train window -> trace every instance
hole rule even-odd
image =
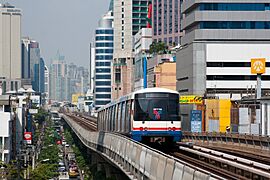
[[[131,100],[129,100],[127,101],[127,105],[126,118],[127,118],[126,129],[128,131],[130,131],[131,115]]]
[[[135,100],[135,107],[134,120],[137,121],[153,121],[157,120],[164,121],[176,121],[178,118],[178,113],[179,107],[177,102],[176,104],[176,99],[160,98],[155,98],[149,99],[143,98],[139,98]]]
[[[121,116],[122,112],[121,114],[122,107],[122,103],[118,103],[118,117],[116,126],[116,130],[119,131],[120,127]]]
[[[126,115],[125,117],[126,113],[126,102],[124,101],[122,105],[122,113],[121,126],[121,131],[123,131],[125,127],[125,121]]]

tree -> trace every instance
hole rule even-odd
[[[158,42],[153,42],[150,46],[150,51],[149,49],[150,54],[166,54],[168,51],[168,47],[164,42],[160,42],[156,43]]]
[[[57,176],[59,174],[56,172],[57,166],[58,165],[52,164],[41,164],[37,166],[38,167],[34,169],[31,173],[31,179],[35,179],[46,180]]]

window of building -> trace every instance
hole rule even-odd
[[[103,53],[108,53],[112,54],[113,53],[113,49],[96,49],[96,54]]]
[[[113,34],[113,30],[109,30],[101,29],[100,30],[96,30],[96,34]]]
[[[270,21],[203,21],[205,22],[200,22],[200,28],[203,29],[270,29]]]
[[[122,18],[124,18],[124,14],[122,14]]]
[[[96,79],[111,79],[111,75],[96,75]]]
[[[106,40],[111,41],[113,40],[113,36],[96,36],[96,41]]]
[[[101,66],[110,66],[112,64],[109,62],[96,62],[96,67]]]
[[[8,137],[4,137],[4,150],[8,150],[9,148],[9,138]]]
[[[111,81],[96,81],[96,86],[111,86]]]
[[[111,88],[96,88],[96,92],[111,92]]]
[[[124,30],[124,26],[122,24],[122,30]]]
[[[113,56],[111,55],[97,55],[96,58],[96,60],[109,60],[113,59]]]
[[[96,47],[113,47],[113,43],[96,43]]]
[[[0,149],[4,148],[3,147],[3,137],[0,137]]]
[[[122,1],[122,6],[124,6],[124,1]]]
[[[11,82],[11,91],[15,90],[14,89],[14,84],[12,80]]]
[[[96,68],[96,73],[110,73],[111,71],[111,69],[109,68]]]
[[[124,20],[122,20],[122,24],[124,24]]]
[[[124,44],[122,44],[122,49],[124,49]]]
[[[109,94],[96,94],[96,98],[111,98],[111,95]]]
[[[124,8],[122,8],[122,12],[124,12]]]
[[[262,11],[269,10],[269,3],[201,3],[199,6],[200,10],[204,11],[204,10],[208,11],[212,10],[213,11]]]
[[[115,71],[115,83],[121,83],[121,69],[120,68],[116,68]]]

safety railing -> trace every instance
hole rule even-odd
[[[246,134],[229,133],[211,132],[194,133],[190,132],[183,132],[183,137],[182,141],[186,142],[190,142],[206,144],[215,144],[213,143],[224,144],[242,146],[250,147],[250,148],[266,150],[270,150],[270,137],[268,136],[262,136]]]
[[[203,170],[192,166],[178,160],[171,156],[169,156],[130,139],[126,137],[117,134],[102,132],[91,132],[86,130],[70,118],[64,115],[61,115],[69,125],[79,138],[85,146],[98,153],[113,163],[127,175],[131,179],[138,179],[171,180],[188,179],[197,180],[222,179],[222,178],[209,172]]]

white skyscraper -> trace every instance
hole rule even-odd
[[[14,79],[21,79],[22,77],[21,50],[21,10],[16,8],[15,7],[8,4],[4,4],[0,5],[0,77],[5,77],[3,78],[11,80]]]

